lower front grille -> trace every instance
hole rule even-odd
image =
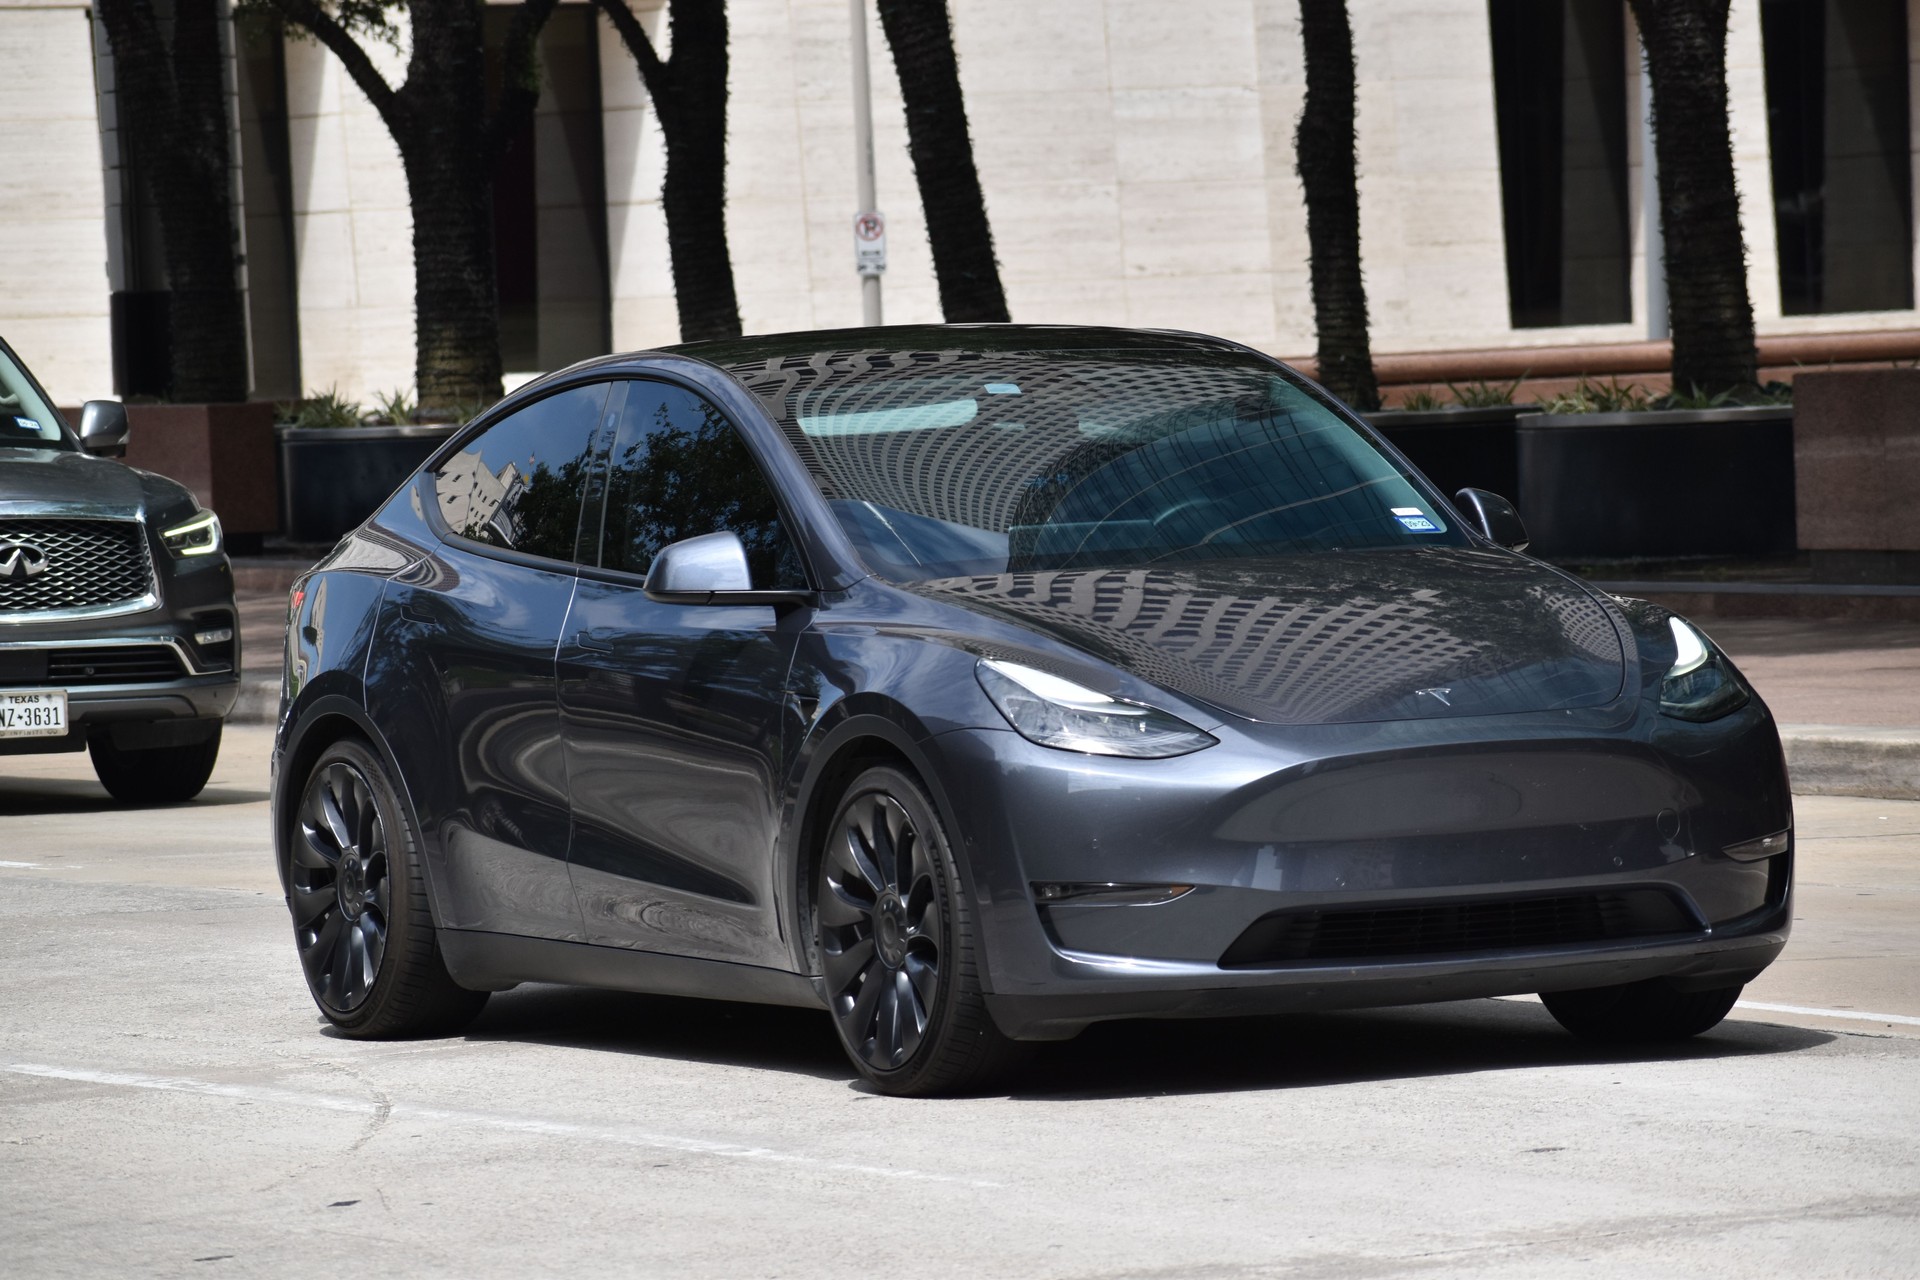
[[[1253,922],[1218,961],[1223,968],[1271,967],[1293,963],[1344,960],[1384,961],[1471,952],[1530,949],[1695,932],[1701,927],[1690,911],[1665,889],[1629,890],[1373,908],[1339,908],[1277,912]]]
[[[185,673],[176,652],[166,645],[137,645],[50,650],[47,662],[47,684],[58,687],[166,682],[181,678]]]

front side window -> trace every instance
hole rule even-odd
[[[638,381],[628,384],[624,411],[609,463],[601,567],[644,575],[660,550],[673,542],[728,529],[743,539],[755,589],[805,588],[805,574],[783,525],[774,493],[731,423],[714,404],[681,388],[663,383]]]
[[[72,450],[75,446],[71,437],[63,428],[53,408],[44,401],[25,372],[4,350],[0,348],[0,448],[16,448]]]
[[[873,572],[899,582],[1046,569],[1131,568],[1335,550],[1467,545],[1424,490],[1335,412],[1271,365],[1247,354],[1182,350],[1068,351],[1044,352],[853,352],[782,358],[731,369],[777,416],[842,525]]]
[[[485,545],[571,563],[576,557],[583,493],[589,471],[596,429],[609,384],[597,383],[560,392],[520,409],[486,429],[440,466],[433,479],[439,514],[453,534]]]

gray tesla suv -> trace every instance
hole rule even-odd
[[[12,350],[0,341],[0,756],[87,749],[101,783],[116,799],[134,804],[189,800],[204,788],[218,755],[222,724],[238,690],[239,636],[232,577],[217,517],[174,481],[93,454],[123,451],[127,432],[124,408],[115,402],[89,402],[77,438]]]

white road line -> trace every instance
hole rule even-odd
[[[472,1125],[532,1135],[582,1138],[605,1143],[734,1159],[798,1165],[836,1172],[887,1178],[950,1183],[994,1189],[1003,1184],[932,1173],[843,1162],[765,1148],[617,1127],[602,1127],[530,1117],[432,1107],[396,1102],[386,1109],[391,1117]],[[370,1100],[263,1086],[229,1084],[178,1077],[57,1067],[17,1062],[0,1068],[5,1073],[91,1084],[182,1093],[306,1109],[318,1109],[371,1116],[380,1113],[382,1106]]]
[[[26,862],[0,860],[0,868],[33,869],[39,868],[41,864]]]
[[[1920,1026],[1920,1017],[1850,1010],[1840,1010],[1741,1000],[1736,1003],[1735,1008],[1795,1015],[1916,1026]]]

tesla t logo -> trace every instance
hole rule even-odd
[[[1451,687],[1437,687],[1416,690],[1416,696],[1429,696],[1446,706],[1451,706],[1450,695],[1452,691]]]
[[[15,543],[0,543],[0,581],[23,581],[37,576],[48,569],[48,556],[39,547]]]

